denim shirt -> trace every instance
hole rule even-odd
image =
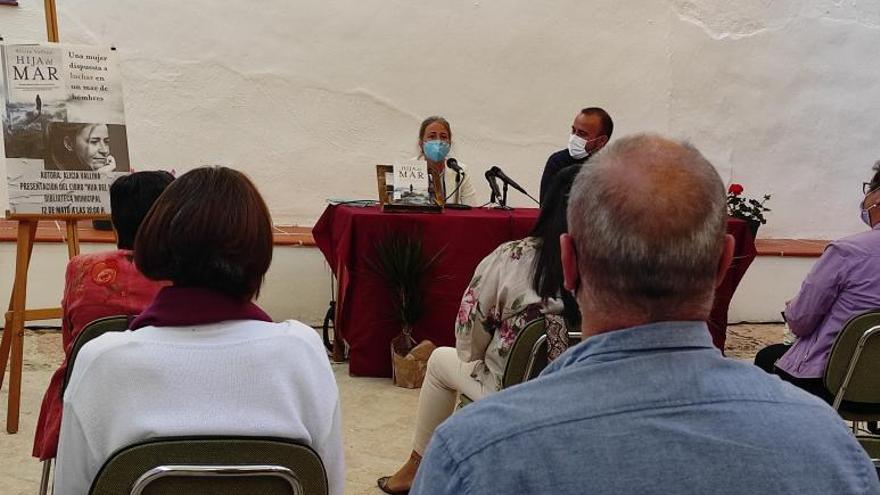
[[[734,494],[880,494],[880,485],[873,465],[839,416],[823,402],[750,364],[725,358],[714,347],[704,322],[665,322],[606,333],[588,338],[559,357],[538,378],[480,400],[452,416],[436,430],[422,462],[411,494],[546,493],[550,494],[693,493]]]

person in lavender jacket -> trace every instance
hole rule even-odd
[[[840,239],[829,244],[804,281],[797,296],[786,305],[784,315],[792,332],[798,339],[791,345],[777,344],[766,347],[756,355],[755,365],[831,403],[834,396],[824,387],[822,378],[833,342],[848,319],[863,312],[880,308],[880,207],[880,160],[874,166],[875,175],[870,182],[863,185],[865,195],[860,204],[862,221],[872,230]]]

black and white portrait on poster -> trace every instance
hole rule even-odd
[[[14,213],[56,215],[109,213],[109,186],[115,178],[130,171],[121,84],[115,58],[115,52],[108,48],[57,44],[0,44],[3,71],[0,88],[6,180],[9,211]]]

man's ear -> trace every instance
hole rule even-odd
[[[565,233],[560,235],[560,243],[561,259],[563,274],[563,280],[565,289],[573,292],[577,290],[580,284],[578,268],[578,261],[573,238],[569,234]]]
[[[596,148],[597,151],[601,149],[608,143],[609,139],[608,135],[603,135],[598,138],[598,144]]]
[[[735,247],[735,239],[731,234],[726,234],[724,238],[723,247],[716,274],[715,287],[719,287],[722,283],[731,264]]]

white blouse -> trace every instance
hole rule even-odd
[[[151,438],[173,436],[215,435],[269,436],[300,440],[317,451],[325,464],[331,495],[342,495],[344,486],[344,469],[338,392],[333,373],[320,338],[313,329],[293,320],[279,323],[245,320],[186,327],[145,327],[138,330],[106,334],[85,345],[78,356],[65,396],[55,479],[55,494],[87,494],[92,481],[104,462],[118,449]]]

